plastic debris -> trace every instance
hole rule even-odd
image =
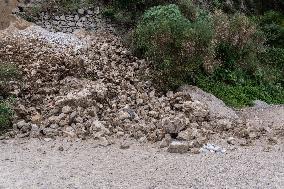
[[[208,144],[204,145],[203,146],[200,150],[200,152],[204,152],[205,153],[209,152],[216,153],[224,154],[226,151],[226,150],[218,146],[213,144],[207,143]]]

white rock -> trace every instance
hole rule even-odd
[[[72,108],[69,106],[64,106],[62,109],[62,113],[67,114],[72,112]]]
[[[78,9],[78,13],[80,14],[84,14],[85,10],[83,9]]]
[[[184,153],[188,152],[189,148],[188,142],[184,141],[172,141],[169,146],[167,151],[171,153]]]

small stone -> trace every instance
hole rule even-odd
[[[147,141],[147,137],[145,136],[142,137],[138,139],[140,140],[138,140],[140,144],[141,143],[146,143]]]
[[[57,124],[61,127],[63,127],[69,125],[68,120],[66,119],[62,120]]]
[[[37,113],[38,114],[33,115],[31,118],[31,122],[34,123],[38,123],[42,120],[42,116],[41,115]]]
[[[118,131],[117,134],[118,137],[120,137],[124,136],[124,132],[120,131]]]
[[[199,154],[200,153],[200,149],[198,148],[193,148],[189,151],[194,154]]]
[[[118,115],[118,119],[121,120],[130,119],[131,117],[129,113],[125,111],[120,111]]]
[[[52,129],[57,129],[59,127],[58,124],[51,124],[50,127]]]
[[[278,142],[277,138],[275,137],[269,137],[268,140],[268,144],[273,145],[277,144]]]
[[[171,153],[181,153],[179,154],[186,153],[189,149],[189,147],[188,142],[184,141],[172,141],[169,146],[167,151]]]
[[[48,137],[52,137],[56,136],[58,132],[55,130],[51,128],[44,128],[42,131],[44,135]]]
[[[84,14],[85,10],[83,9],[78,9],[78,13],[80,14]]]
[[[85,26],[84,25],[82,22],[78,22],[77,21],[76,26],[81,27]]]
[[[93,11],[89,10],[87,10],[87,14],[92,15],[94,14]]]
[[[130,147],[130,145],[126,142],[122,142],[120,146],[120,149],[129,149]]]
[[[29,123],[25,123],[23,126],[22,124],[21,131],[25,133],[31,130],[31,124]]]
[[[272,147],[270,146],[268,146],[262,149],[264,150],[262,151],[266,152],[270,152],[272,149]]]
[[[68,126],[68,128],[67,126],[63,132],[64,133],[68,136],[72,138],[74,138],[76,136],[75,131],[71,126]]]
[[[25,120],[22,120],[17,123],[17,128],[20,129],[25,126],[26,126],[27,122],[26,124]]]
[[[234,137],[230,137],[227,139],[227,143],[231,145],[235,145],[235,143],[236,141]]]
[[[38,137],[40,135],[40,131],[39,127],[35,124],[31,124],[30,138],[31,137]]]
[[[100,137],[99,141],[99,145],[102,146],[106,147],[106,146],[110,145],[109,141],[104,137]]]
[[[77,15],[75,15],[74,18],[75,21],[78,21],[79,20],[79,16]]]
[[[247,146],[251,145],[252,141],[250,140],[240,140],[239,143],[240,146]]]
[[[177,139],[182,140],[186,140],[187,141],[191,140],[195,138],[191,133],[192,133],[192,129],[189,128],[185,130],[178,133]]]
[[[66,20],[65,15],[61,15],[63,16],[60,16],[60,20],[65,21]]]
[[[63,146],[61,146],[57,149],[60,151],[64,151],[64,150]]]
[[[160,144],[160,148],[163,148],[168,147],[171,142],[171,140],[172,140],[170,135],[168,134],[166,134],[164,139],[162,140]]]
[[[77,115],[77,112],[75,111],[71,113],[69,117],[69,124],[73,123]]]
[[[72,112],[72,108],[69,106],[64,106],[62,109],[62,113],[67,114]]]
[[[46,142],[49,142],[53,139],[49,138],[44,138],[43,140]]]

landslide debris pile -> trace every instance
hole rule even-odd
[[[167,146],[172,139],[190,141],[190,148],[199,147],[215,136],[227,137],[232,136],[249,140],[258,138],[267,132],[268,128],[262,127],[251,127],[249,123],[239,119],[219,118],[209,116],[210,112],[205,103],[193,99],[185,92],[174,93],[170,91],[165,95],[158,93],[148,79],[151,68],[145,60],[141,60],[131,55],[129,51],[124,47],[118,37],[108,33],[89,33],[82,31],[75,34],[54,33],[46,31],[36,26],[31,26],[23,31],[13,27],[0,32],[0,61],[17,64],[24,74],[20,82],[11,83],[11,93],[16,94],[15,117],[13,129],[7,136],[30,137],[54,137],[58,136],[86,138],[91,137],[103,141],[107,146],[109,138],[116,137],[133,137],[142,141],[163,141],[161,146]]]

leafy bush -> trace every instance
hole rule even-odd
[[[9,81],[16,79],[20,76],[20,74],[17,68],[14,64],[6,63],[2,63],[4,62],[0,63],[0,97],[7,97],[9,90]]]
[[[186,65],[183,64],[182,47],[182,43],[187,31],[190,27],[191,23],[184,17],[176,5],[171,4],[166,6],[157,6],[152,8],[145,12],[139,24],[134,32],[134,44],[136,53],[143,54],[151,58],[156,64],[157,69],[161,71],[159,78],[161,82],[165,82],[170,85],[179,85],[180,83],[187,74],[184,70]]]
[[[11,124],[11,118],[13,114],[13,113],[8,103],[0,100],[0,134],[4,132],[5,131],[10,128]]]
[[[252,101],[257,100],[262,100],[268,103],[273,104],[284,104],[284,90],[283,86],[274,85],[270,86],[261,84],[261,85],[257,84],[253,81],[247,81],[243,83],[236,85],[231,85],[221,81],[215,80],[212,78],[203,76],[198,78],[197,85],[206,91],[211,93],[223,100],[226,104],[234,107],[239,108],[252,105]]]
[[[10,87],[9,82],[18,78],[19,78],[19,72],[17,68],[14,64],[9,63],[5,63],[1,62],[0,65],[0,134],[4,132],[6,130],[11,126],[11,118],[13,114],[13,112],[10,106],[11,101],[9,99],[9,95]]]
[[[284,48],[284,14],[272,11],[268,11],[270,12],[266,12],[263,16],[260,17],[259,22],[260,27],[264,32],[266,35],[267,40],[267,44],[268,44],[275,47]]]
[[[177,5],[172,5],[154,7],[145,12],[134,33],[134,41],[135,51],[144,54],[155,62],[161,76],[163,76],[158,78],[169,87],[174,88],[183,83],[194,82],[198,73],[207,74],[216,74],[216,70],[220,72],[224,71],[229,72],[239,69],[255,69],[254,62],[257,62],[257,54],[261,49],[263,41],[257,30],[255,25],[245,16],[241,14],[236,14],[230,17],[220,11],[215,12],[212,14],[192,6],[192,10],[195,10],[194,16],[188,19],[182,14]]]

